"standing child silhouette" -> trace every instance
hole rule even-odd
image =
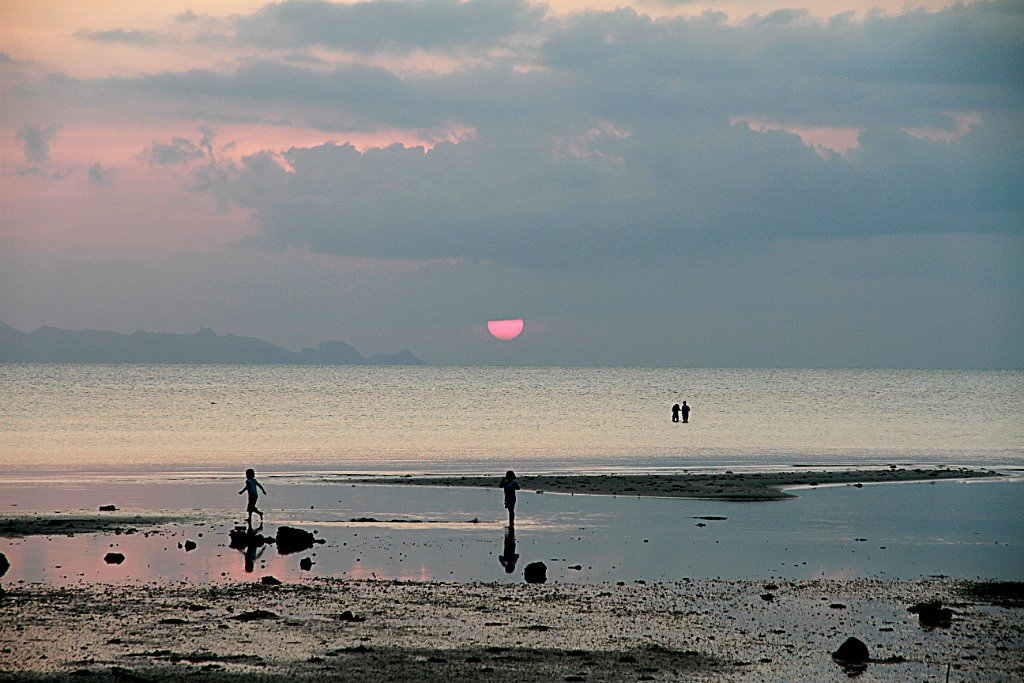
[[[262,485],[255,479],[255,473],[254,469],[250,468],[246,470],[246,480],[245,485],[241,491],[239,491],[239,495],[248,492],[248,504],[247,508],[248,516],[248,526],[252,528],[252,515],[255,511],[260,517],[260,527],[262,527],[263,513],[255,506],[258,499],[257,488],[266,495],[266,491]]]
[[[515,473],[511,470],[506,473],[500,484],[501,487],[504,491],[504,506],[508,511],[510,528],[514,526],[516,495],[515,491],[520,489]]]

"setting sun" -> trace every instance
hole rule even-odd
[[[522,332],[524,327],[524,323],[523,319],[509,319],[507,320],[494,320],[488,321],[487,325],[489,333],[498,340],[512,340],[519,336]]]

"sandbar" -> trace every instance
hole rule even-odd
[[[520,475],[517,480],[523,490],[572,494],[675,497],[740,501],[767,501],[791,498],[795,495],[784,489],[808,486],[928,481],[1000,476],[996,471],[961,467],[905,467],[890,466],[883,468],[819,469],[794,468],[782,471],[748,472],[683,472],[675,473],[574,475],[560,474]],[[375,484],[480,487],[496,487],[499,477],[471,476],[414,476],[365,478],[358,481]]]
[[[0,538],[17,538],[29,536],[50,535],[72,536],[76,534],[103,533],[111,533],[117,535],[138,533],[140,527],[150,527],[185,521],[189,518],[178,515],[116,515],[101,513],[86,515],[78,513],[64,514],[58,512],[50,514],[38,513],[22,514],[0,518]]]

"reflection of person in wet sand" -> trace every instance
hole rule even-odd
[[[506,573],[512,574],[515,570],[516,564],[520,556],[516,552],[516,544],[514,527],[509,526],[504,537],[504,542],[503,553],[498,557],[499,562],[504,568]]]
[[[244,553],[245,572],[250,573],[254,570],[255,561],[263,554],[268,540],[273,540],[262,536],[250,527],[236,526],[230,533],[230,540],[229,547]]]
[[[255,561],[262,555],[266,548],[266,545],[258,545],[255,543],[250,543],[245,550],[245,573],[251,573],[254,571]]]
[[[246,470],[246,483],[242,490],[239,491],[239,495],[248,492],[248,504],[247,508],[248,516],[248,526],[252,528],[252,515],[255,511],[260,517],[260,527],[262,527],[263,513],[255,506],[259,496],[257,489],[267,495],[265,488],[255,479],[255,470],[251,468]]]
[[[512,470],[508,470],[500,485],[504,492],[504,506],[508,511],[510,527],[514,525],[516,497],[516,490],[521,489]]]

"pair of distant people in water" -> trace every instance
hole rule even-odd
[[[677,403],[672,406],[672,422],[680,422],[680,415],[682,418],[682,422],[687,424],[690,411],[691,410],[684,399],[681,406]]]

